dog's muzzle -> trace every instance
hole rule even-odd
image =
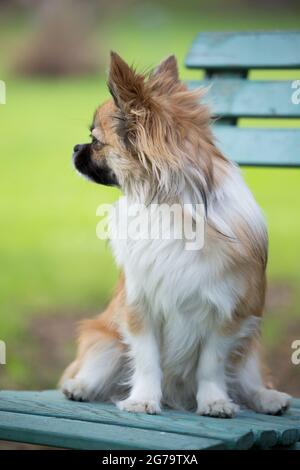
[[[82,174],[87,177],[91,180],[99,184],[111,186],[119,186],[117,179],[114,173],[107,164],[106,158],[102,157],[96,162],[93,161],[91,157],[91,144],[76,144],[73,150],[73,160],[75,168]]]

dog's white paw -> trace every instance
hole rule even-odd
[[[288,394],[274,390],[270,389],[260,389],[252,398],[253,408],[258,412],[268,414],[276,415],[280,415],[284,413],[290,407],[291,398]]]
[[[153,414],[160,414],[161,412],[160,402],[153,400],[138,400],[130,398],[120,401],[116,403],[119,409],[122,410],[130,412],[142,413]]]
[[[65,381],[62,385],[62,390],[66,397],[71,400],[78,401],[88,401],[92,398],[91,397],[90,391],[86,383],[80,379],[74,378]]]
[[[220,399],[218,400],[209,402],[201,404],[199,404],[197,410],[197,414],[214,417],[223,418],[232,418],[239,409],[239,407],[235,404],[229,400]]]

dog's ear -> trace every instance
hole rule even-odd
[[[159,77],[160,75],[167,76],[171,78],[176,82],[179,80],[178,67],[176,58],[174,55],[170,55],[157,66],[152,73],[151,77]]]
[[[139,107],[145,103],[147,96],[144,79],[143,75],[136,73],[134,69],[129,66],[117,53],[111,51],[111,58],[108,82],[108,87],[116,105],[123,111],[125,112],[132,108]]]
[[[148,84],[152,94],[152,96],[169,96],[178,91],[178,87],[183,86],[179,79],[178,68],[176,59],[174,55],[171,55],[161,62],[153,71],[150,76]]]

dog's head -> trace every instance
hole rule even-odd
[[[113,99],[103,104],[96,110],[91,128],[91,142],[74,146],[74,163],[77,170],[95,182],[101,184],[119,186],[126,193],[143,194],[145,198],[170,192],[171,187],[178,189],[187,162],[195,158],[199,151],[199,132],[208,130],[209,114],[206,107],[199,105],[199,93],[188,91],[185,85],[179,80],[176,60],[173,55],[163,61],[154,71],[146,75],[140,74],[126,64],[116,53],[112,53],[109,74],[108,87]]]

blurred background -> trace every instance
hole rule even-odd
[[[97,105],[108,97],[106,74],[110,49],[115,50],[128,61],[142,68],[152,66],[171,53],[175,53],[179,61],[181,78],[199,78],[199,72],[187,71],[183,65],[184,57],[196,32],[209,30],[300,29],[300,3],[289,0],[202,0],[169,1],[107,0],[0,0],[0,79],[6,81],[6,105],[0,105],[0,213],[1,219],[0,242],[0,337],[7,344],[7,365],[0,365],[0,388],[39,389],[55,387],[61,372],[75,353],[75,325],[79,319],[99,313],[108,301],[117,277],[117,271],[107,244],[96,238],[96,209],[99,204],[113,202],[120,195],[118,190],[94,185],[77,176],[71,165],[71,155],[74,144],[87,141],[93,113]],[[291,343],[300,336],[300,170],[244,169],[244,175],[265,213],[269,225],[270,253],[268,270],[269,286],[266,312],[263,329],[267,358],[281,390],[300,396],[300,367],[291,363]],[[272,71],[272,78],[287,79],[300,79],[300,71]],[[300,126],[300,121],[270,122],[275,126]],[[251,79],[270,77],[270,72],[251,73]],[[264,121],[255,121],[255,125],[259,126]],[[245,119],[241,125],[250,124]]]

